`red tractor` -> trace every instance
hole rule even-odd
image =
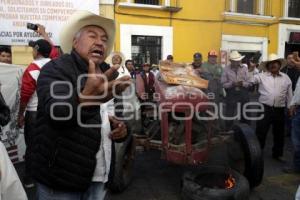
[[[116,192],[120,192],[124,190],[128,184],[131,178],[134,155],[136,146],[142,146],[146,149],[157,149],[161,150],[162,158],[173,163],[181,165],[199,166],[201,167],[196,169],[197,173],[186,173],[183,178],[182,196],[186,199],[203,199],[196,196],[203,195],[209,197],[204,199],[218,199],[220,198],[208,198],[215,195],[223,196],[219,199],[247,199],[249,194],[249,189],[258,186],[262,180],[264,167],[262,153],[256,137],[252,129],[248,124],[235,124],[231,131],[222,131],[218,126],[218,120],[205,118],[207,111],[211,111],[211,102],[206,94],[199,89],[180,85],[178,86],[167,85],[159,76],[156,80],[155,86],[157,101],[154,107],[149,106],[148,114],[150,118],[156,115],[156,118],[152,120],[147,124],[147,132],[146,136],[132,136],[128,142],[117,149],[122,149],[121,153],[117,153],[117,158],[114,167],[116,174],[112,180],[111,184],[111,189]],[[175,113],[185,120],[174,120],[170,113]],[[217,167],[214,161],[218,158],[222,160],[222,164],[218,163]],[[211,187],[210,190],[202,190],[206,187]],[[207,119],[201,121],[201,117]],[[212,174],[220,174],[216,177]],[[198,178],[204,178],[204,182]],[[217,184],[217,187],[211,184]]]

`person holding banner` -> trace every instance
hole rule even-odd
[[[117,80],[115,75],[120,65],[114,65],[104,70],[103,65],[107,65],[104,61],[112,50],[115,36],[115,25],[114,20],[104,18],[87,11],[77,11],[69,18],[60,35],[61,47],[65,54],[47,63],[41,71],[37,84],[38,105],[33,152],[32,172],[37,184],[37,200],[46,200],[62,199],[67,200],[101,200],[105,198],[105,184],[108,180],[110,169],[111,154],[106,153],[112,151],[108,141],[122,142],[127,136],[127,128],[124,122],[120,121],[101,112],[99,106],[113,98],[115,93],[120,95],[130,84],[130,76],[123,76]]]
[[[35,125],[36,114],[38,102],[36,91],[36,85],[39,74],[41,69],[45,64],[51,60],[49,57],[52,49],[51,44],[47,41],[43,39],[40,39],[36,41],[30,41],[29,46],[33,48],[33,56],[34,60],[26,69],[24,73],[22,78],[21,89],[21,93],[19,109],[18,118],[18,127],[24,127],[24,134],[26,146],[25,161],[25,176],[23,181],[26,188],[30,188],[34,186],[30,173],[31,151]]]

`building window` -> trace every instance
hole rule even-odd
[[[264,10],[265,6],[265,0],[226,0],[226,10],[230,12],[233,12],[245,14],[263,15],[265,14]]]
[[[289,0],[288,3],[288,17],[299,18],[300,18],[300,1],[298,0]]]
[[[159,0],[135,0],[135,3],[143,4],[154,5],[159,5]]]
[[[255,0],[237,0],[236,5],[237,3],[237,9],[235,10],[239,13],[252,14],[256,14],[255,4]]]
[[[141,66],[143,63],[158,64],[161,59],[162,51],[162,37],[158,36],[148,36],[132,35],[132,48],[131,46],[132,58],[137,66]]]

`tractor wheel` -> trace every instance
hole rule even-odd
[[[237,171],[220,166],[207,166],[201,167],[195,172],[188,172],[184,174],[182,182],[182,199],[185,200],[245,200],[249,199],[249,195],[250,191],[248,182],[245,177],[238,173]],[[233,184],[229,188],[225,182],[229,176],[233,180]]]
[[[262,182],[264,170],[264,165],[262,153],[259,143],[253,130],[249,125],[240,123],[233,126],[234,136],[234,144],[229,146],[229,154],[233,155],[234,152],[235,156],[240,158],[239,163],[236,159],[231,160],[232,162],[231,167],[241,173],[248,179],[250,187],[253,188],[257,186]],[[230,159],[231,158],[235,157],[229,155]]]
[[[109,179],[107,186],[113,193],[120,193],[124,191],[128,186],[130,183],[132,179],[133,173],[134,159],[135,153],[135,145],[134,138],[130,135],[124,142],[120,143],[115,143],[113,144],[112,153],[112,161],[110,170]]]

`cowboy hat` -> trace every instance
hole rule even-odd
[[[277,54],[270,54],[267,61],[260,62],[262,63],[259,65],[259,69],[264,70],[262,71],[267,71],[268,69],[266,68],[267,64],[271,62],[278,61],[281,63],[281,68],[283,68],[286,64],[286,60],[282,58],[279,58]]]
[[[114,51],[116,52],[113,52],[108,56],[106,60],[108,64],[109,63],[112,67],[113,63],[112,65],[112,58],[115,56],[119,56],[121,59],[122,60],[120,66],[125,66],[125,62],[126,60],[124,54],[120,52]]]
[[[62,30],[60,34],[60,41],[61,47],[64,53],[70,53],[72,49],[73,41],[75,34],[84,27],[90,25],[98,26],[103,28],[105,31],[108,37],[107,46],[107,51],[105,55],[106,57],[111,52],[114,44],[115,36],[115,24],[114,20],[105,18],[101,16],[95,14],[88,11],[76,11],[75,13],[68,18],[68,20]]]
[[[242,56],[238,51],[232,51],[229,56],[229,59],[233,61],[240,61],[246,56]]]

